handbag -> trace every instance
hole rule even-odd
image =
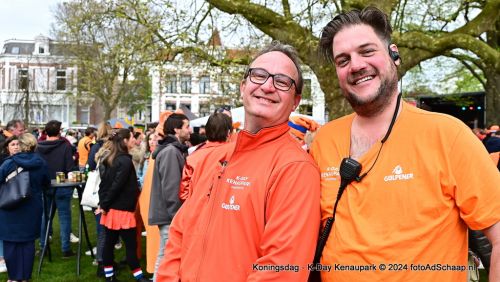
[[[81,203],[79,203],[83,206],[87,206],[90,207],[97,208],[99,203],[99,187],[101,180],[99,172],[99,162],[96,167],[96,170],[88,172],[87,179],[82,196]]]
[[[16,165],[16,169],[11,173],[7,176],[5,182],[0,185],[0,209],[13,209],[19,206],[22,202],[31,197],[31,186],[30,181],[29,172],[20,167]]]

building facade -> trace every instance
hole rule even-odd
[[[76,99],[77,67],[69,63],[67,57],[64,56],[62,45],[41,35],[32,40],[18,40],[14,39],[5,41],[0,56],[0,115],[1,123],[5,124],[12,119],[24,119],[27,110],[29,114],[29,120],[31,125],[39,125],[53,119],[62,121],[65,127],[74,123],[89,123],[90,112],[88,106],[79,106]]]
[[[151,68],[152,86],[152,97],[151,112],[152,120],[158,120],[160,112],[167,110],[174,110],[185,107],[200,118],[209,115],[213,110],[222,105],[241,106],[242,102],[240,98],[239,85],[246,69],[246,66],[235,66],[225,67],[215,66],[205,62],[192,62],[188,56],[179,56],[174,59],[166,61],[163,65]],[[303,65],[304,88],[301,102],[297,109],[299,113],[313,116],[315,120],[328,120],[326,116],[324,94],[316,77],[308,66]],[[249,52],[241,50],[226,50],[222,48],[217,34],[215,39],[210,39],[211,43],[215,42],[215,49],[217,53],[212,55],[220,57],[249,56]]]

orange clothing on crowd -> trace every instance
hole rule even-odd
[[[5,129],[2,131],[4,136],[5,136],[5,139],[12,137],[13,135],[11,132]]]
[[[91,143],[93,142],[93,139],[87,136],[85,136],[81,138],[81,139],[78,143],[77,149],[79,154],[79,166],[85,166],[87,163],[90,150]]]
[[[121,210],[110,209],[106,214],[101,214],[100,224],[103,225],[109,229],[114,230],[127,229],[136,228],[136,222],[134,212],[127,211]]]
[[[183,170],[183,172],[179,190],[179,198],[184,202],[192,193],[192,188],[191,183],[193,176],[194,172],[204,173],[198,167],[199,165],[213,149],[219,147],[227,142],[212,142],[208,141],[200,147],[195,150],[192,154],[187,157]]]
[[[270,281],[305,281],[308,276],[307,264],[312,262],[318,233],[320,216],[319,203],[319,172],[311,157],[306,154],[288,133],[289,127],[285,124],[263,129],[254,135],[244,130],[240,132],[236,142],[227,143],[213,150],[195,167],[203,173],[196,173],[192,181],[193,188],[192,193],[177,213],[171,225],[164,258],[158,270],[158,281]]]
[[[428,112],[404,103],[391,133],[372,169],[361,182],[353,181],[345,190],[338,204],[335,222],[323,252],[321,264],[333,266],[331,272],[322,272],[322,281],[467,281],[467,257],[468,251],[467,226],[475,230],[481,230],[491,226],[500,220],[500,190],[498,186],[500,175],[491,162],[485,148],[466,125],[451,116]],[[326,124],[320,130],[311,147],[311,154],[321,169],[321,207],[323,224],[332,214],[332,207],[335,201],[340,183],[339,168],[342,159],[350,155],[351,126],[355,113]],[[378,141],[358,160],[363,166],[361,174],[367,171],[374,163],[381,145]],[[364,266],[371,268],[364,271],[335,268],[336,263],[342,267]],[[418,269],[421,265],[435,268],[426,270]],[[438,264],[446,270],[436,270]],[[382,264],[386,267],[385,271],[379,270]]]
[[[144,176],[144,180],[142,190],[139,197],[139,204],[141,216],[143,221],[147,236],[146,237],[146,271],[149,273],[154,273],[155,265],[159,250],[160,246],[160,237],[159,230],[157,226],[151,226],[147,224],[148,220],[149,212],[149,206],[151,191],[152,178],[154,167],[154,160],[150,157],[148,161],[148,164],[146,172]]]

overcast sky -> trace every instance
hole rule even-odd
[[[14,38],[19,39],[33,40],[37,35],[42,34],[46,36],[50,36],[50,26],[53,21],[53,17],[52,12],[55,8],[57,3],[64,2],[61,0],[0,0],[0,45],[3,45],[5,40]]]

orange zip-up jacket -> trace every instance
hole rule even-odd
[[[199,172],[198,166],[201,161],[205,159],[207,155],[214,149],[226,143],[227,142],[212,142],[208,141],[200,148],[198,148],[186,158],[186,161],[183,170],[182,177],[179,190],[179,197],[181,201],[185,201],[192,193],[192,186],[191,184],[194,173]]]
[[[288,133],[289,126],[285,123],[277,126],[263,129],[256,134],[245,131],[240,132],[236,142],[225,144],[212,151],[198,166],[202,173],[196,174],[193,180],[193,193],[186,201],[176,215],[172,223],[164,257],[158,271],[158,281],[232,281],[306,281],[309,273],[307,266],[313,259],[318,234],[320,217],[319,195],[320,177],[318,169],[311,157],[306,154]]]

